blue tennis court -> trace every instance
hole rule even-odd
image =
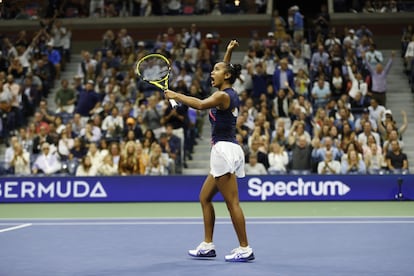
[[[256,260],[251,263],[226,263],[223,256],[238,245],[230,220],[225,218],[218,219],[215,231],[215,243],[218,256],[212,260],[195,260],[187,256],[187,249],[193,249],[202,239],[202,222],[200,218],[118,219],[64,219],[0,220],[0,275],[9,276],[40,275],[206,275],[385,275],[414,275],[414,217],[360,217],[296,218],[247,218],[247,228],[251,246],[255,249]]]

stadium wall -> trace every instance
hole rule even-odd
[[[0,182],[0,203],[29,203],[52,202],[197,202],[200,189],[205,177],[201,176],[165,176],[95,177],[66,177],[52,176],[48,177],[3,178]],[[240,200],[245,201],[376,201],[409,200],[414,199],[414,175],[278,175],[268,176],[248,176],[239,180],[239,188]],[[222,196],[218,195],[214,200],[223,201]]]

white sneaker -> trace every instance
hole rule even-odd
[[[207,243],[203,241],[203,242],[198,245],[196,249],[192,250],[189,250],[188,253],[190,256],[200,258],[207,258],[216,257],[216,253],[214,244],[211,242],[212,243]]]
[[[230,262],[248,262],[254,260],[255,258],[252,248],[248,247],[245,248],[239,247],[232,250],[230,255],[226,255],[225,257],[225,261]]]

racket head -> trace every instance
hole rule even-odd
[[[143,57],[137,62],[135,71],[138,76],[142,79],[164,90],[168,89],[168,78],[171,71],[171,67],[168,59],[164,56],[160,54],[150,54]]]

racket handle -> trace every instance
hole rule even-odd
[[[172,108],[176,108],[174,107],[178,106],[178,103],[173,99],[169,99],[170,105],[171,103]]]

